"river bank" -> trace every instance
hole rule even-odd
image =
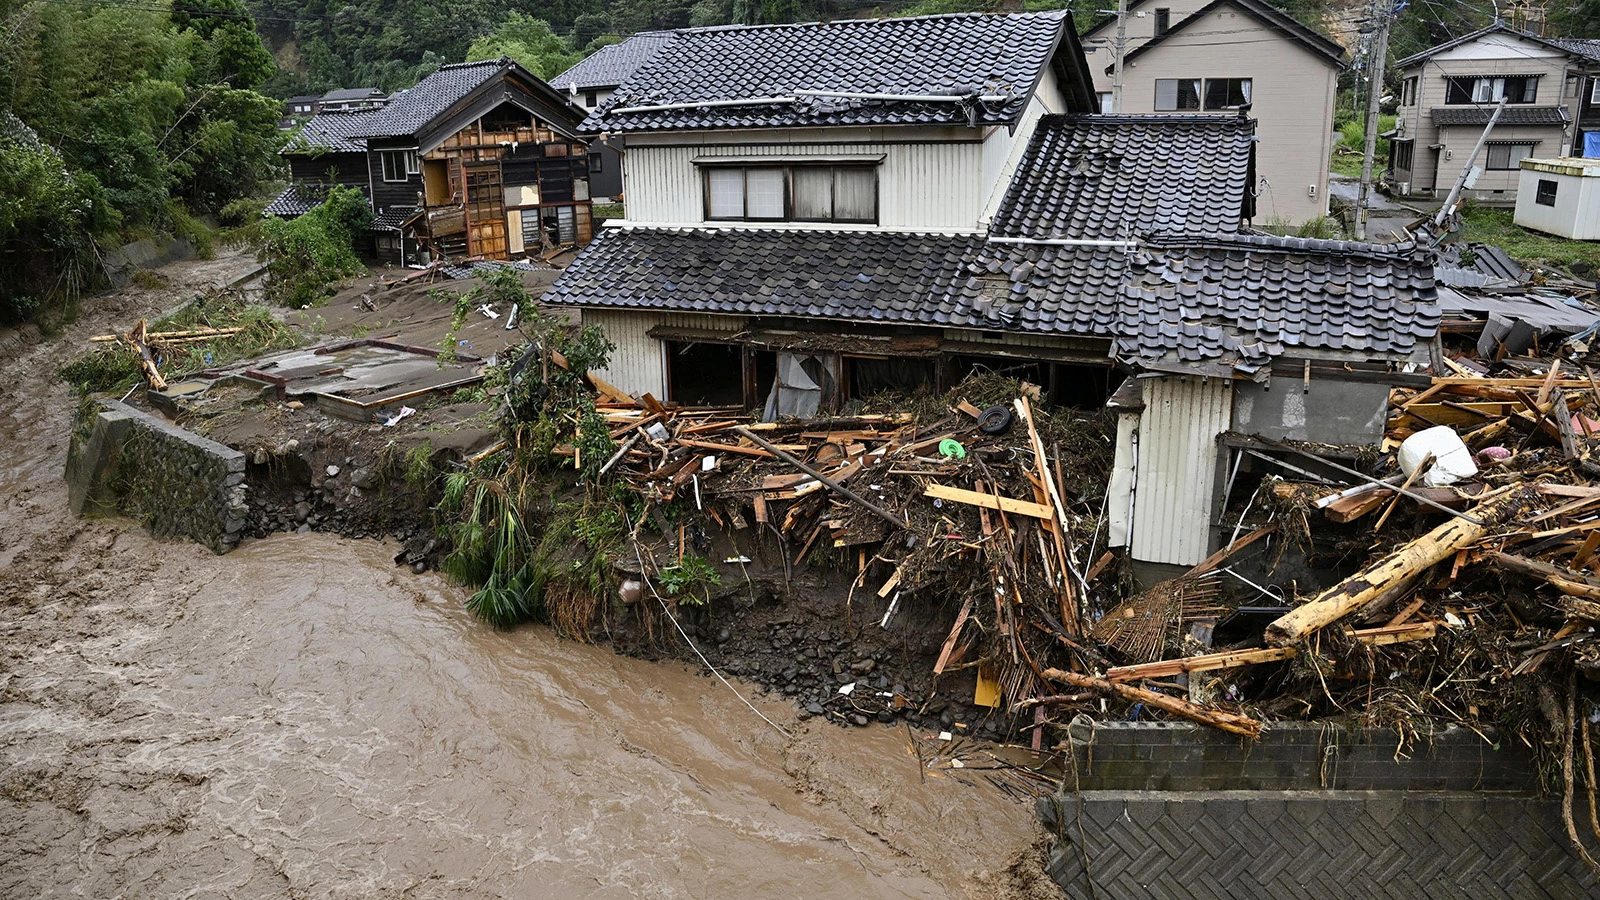
[[[51,341],[11,343],[0,366],[0,524],[0,873],[0,895],[13,896],[453,897],[732,897],[804,893],[819,897],[1059,897],[1043,875],[1032,809],[995,791],[929,775],[925,782],[897,729],[839,729],[798,719],[793,705],[740,685],[756,707],[795,736],[785,740],[719,684],[674,662],[640,662],[530,626],[498,634],[467,616],[463,592],[436,576],[393,565],[397,543],[312,533],[248,540],[225,557],[186,542],[157,542],[131,522],[71,520],[60,476],[72,402],[52,370],[91,334],[166,307],[250,261],[225,255],[213,262],[168,266],[175,287],[156,293],[137,289],[87,301],[84,318]]]

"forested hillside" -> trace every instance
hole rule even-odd
[[[177,11],[149,2],[67,2],[63,0],[0,0],[0,322],[24,318],[45,301],[72,295],[95,279],[102,248],[109,242],[159,231],[201,233],[192,216],[223,211],[231,201],[257,194],[263,182],[276,176],[280,103],[257,90],[277,69],[239,0],[186,0]]]

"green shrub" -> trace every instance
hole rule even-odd
[[[260,256],[267,265],[267,294],[273,301],[295,308],[309,307],[324,296],[330,283],[359,273],[363,269],[355,251],[355,243],[366,231],[371,221],[371,212],[362,193],[354,188],[331,186],[322,204],[294,220],[270,219],[261,224],[265,244]]]

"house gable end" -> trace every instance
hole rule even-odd
[[[1258,0],[1215,0],[1174,24],[1164,33],[1152,38],[1125,55],[1125,64],[1181,35],[1186,31],[1223,7],[1233,8],[1257,22],[1266,30],[1279,35],[1301,47],[1324,64],[1338,68],[1344,67],[1344,49],[1338,44],[1273,7]]]

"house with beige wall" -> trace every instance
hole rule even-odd
[[[1391,133],[1387,178],[1393,190],[1404,196],[1444,196],[1471,161],[1484,170],[1465,195],[1480,202],[1505,205],[1515,204],[1522,160],[1531,157],[1560,157],[1583,154],[1586,130],[1600,138],[1600,78],[1600,41],[1547,39],[1496,24],[1398,61],[1401,88],[1396,127]],[[1501,98],[1507,103],[1479,159],[1468,159]],[[1600,155],[1600,142],[1589,140],[1596,153]]]
[[[1328,160],[1331,152],[1338,75],[1343,66],[1343,47],[1261,0],[1138,0],[1129,4],[1121,113],[1228,113],[1246,105],[1258,125],[1257,179],[1254,186],[1258,216],[1264,221],[1304,222],[1327,213]],[[1097,24],[1081,37],[1103,111],[1111,111],[1116,23],[1112,16]]]

